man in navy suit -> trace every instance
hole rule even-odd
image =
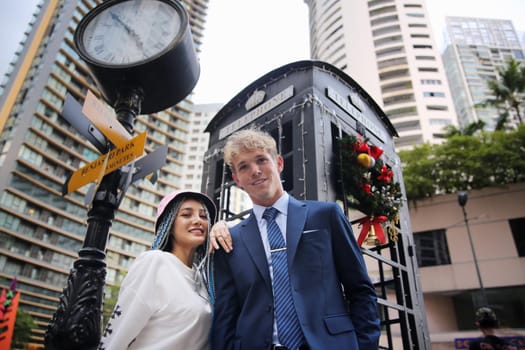
[[[215,350],[242,349],[251,350],[288,349],[288,345],[282,340],[285,331],[278,327],[275,315],[274,296],[275,282],[268,233],[269,222],[262,216],[266,208],[273,207],[278,210],[276,221],[286,241],[285,253],[288,267],[289,287],[293,302],[292,307],[299,321],[302,344],[291,350],[378,350],[380,323],[377,311],[377,300],[373,286],[367,273],[362,254],[355,240],[350,223],[336,203],[313,201],[299,201],[284,191],[280,177],[284,164],[282,156],[278,154],[275,141],[268,133],[254,130],[241,130],[231,135],[224,148],[224,161],[231,169],[234,182],[247,192],[253,203],[253,210],[249,217],[230,229],[233,249],[230,253],[220,250],[215,253],[215,289],[216,297],[211,335],[211,348]]]

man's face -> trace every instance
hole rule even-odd
[[[280,177],[284,164],[283,159],[280,155],[275,159],[265,150],[255,149],[257,150],[245,150],[233,159],[232,166],[232,175],[235,183],[247,192],[254,204],[269,207],[282,195],[283,189]]]

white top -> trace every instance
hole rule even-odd
[[[211,324],[211,307],[207,299],[206,287],[201,283],[200,293],[196,292],[194,279],[195,269],[189,268],[171,253],[158,250],[151,250],[142,253],[137,257],[123,281],[121,286],[117,303],[99,345],[99,350],[131,349],[150,350],[168,350],[180,349],[207,350],[209,346],[209,335]]]

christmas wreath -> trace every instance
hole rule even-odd
[[[342,179],[348,206],[361,212],[367,216],[358,221],[362,229],[358,238],[358,245],[362,244],[369,235],[367,242],[371,241],[377,244],[385,244],[387,240],[382,226],[386,226],[391,240],[397,240],[397,228],[399,209],[402,204],[401,199],[402,195],[400,184],[394,181],[394,173],[390,166],[384,163],[380,158],[384,151],[379,147],[369,144],[367,140],[351,135],[341,138],[341,157]]]

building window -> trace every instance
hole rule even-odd
[[[442,84],[441,80],[429,79],[422,79],[421,82],[421,84],[426,85],[440,85]]]
[[[517,286],[486,288],[484,291],[489,305],[494,309],[502,327],[507,328],[525,328],[525,318],[522,316],[525,309],[525,287],[521,285]],[[475,328],[474,321],[475,317],[474,312],[476,308],[474,301],[480,297],[480,289],[473,289],[475,290],[460,291],[451,297],[454,306],[458,330],[471,330]]]
[[[427,67],[422,67],[418,68],[418,71],[421,72],[438,72],[438,69],[437,68]]]
[[[388,115],[390,119],[407,116],[412,116],[417,114],[417,108],[413,106],[411,107],[407,107],[399,108],[387,111],[387,115]]]
[[[516,219],[509,219],[509,223],[514,240],[517,250],[518,256],[523,257],[525,256],[525,218],[518,218]]]
[[[446,229],[438,229],[434,230],[414,233],[414,237],[417,261],[420,267],[443,265],[447,265],[451,263],[446,236]]]
[[[426,110],[433,111],[447,111],[448,109],[448,107],[447,106],[437,105],[429,105],[425,107],[428,109]]]
[[[445,97],[445,94],[442,92],[425,92],[423,93],[424,97]]]
[[[428,26],[425,24],[417,23],[413,23],[408,25],[409,28],[425,28]]]
[[[430,60],[435,61],[435,57],[433,56],[415,56],[416,60]]]
[[[429,123],[431,124],[429,125],[442,126],[446,126],[452,124],[451,120],[449,119],[430,119]]]

